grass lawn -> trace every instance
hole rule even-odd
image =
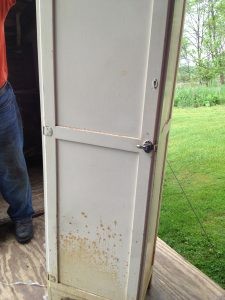
[[[211,240],[214,247],[210,246],[195,216],[176,181],[174,176],[168,165],[167,167],[165,179],[159,231],[159,237],[224,288],[225,288],[225,106],[214,106],[212,107],[186,108],[175,108],[173,114],[173,121],[170,135],[170,139],[167,159],[170,163],[174,171],[185,191]]]

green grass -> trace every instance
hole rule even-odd
[[[196,86],[192,85],[194,86],[183,86],[177,87],[175,96],[174,105],[177,107],[193,107],[208,106],[206,107],[213,106],[219,104],[225,104],[225,86],[208,86],[210,87],[204,86]]]
[[[197,220],[174,177],[169,167],[167,166],[165,179],[159,231],[159,236],[174,249],[224,288],[225,288],[225,106],[221,106],[190,108],[174,108],[173,118],[167,159],[170,163],[175,173],[182,185],[195,210],[198,215],[214,246],[210,246]]]

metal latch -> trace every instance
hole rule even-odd
[[[43,135],[51,137],[53,134],[53,129],[52,128],[48,126],[44,126],[43,129]]]
[[[154,144],[150,141],[146,141],[142,144],[144,145],[137,145],[137,148],[144,150],[146,153],[150,153],[152,151],[156,152],[157,150],[157,144]]]

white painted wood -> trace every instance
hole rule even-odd
[[[140,136],[145,95],[146,71],[148,56],[149,39],[152,1],[148,0],[114,1],[97,0],[93,1],[85,0],[69,0],[65,1],[55,0],[56,64],[57,118],[57,125],[79,128],[87,128],[92,130],[128,136]]]
[[[76,129],[65,127],[56,126],[55,129],[55,138],[57,139],[74,141],[75,142],[83,143],[91,145],[97,145],[108,148],[111,148],[135,152],[139,153],[140,151],[137,147],[137,145],[142,143],[142,140],[137,138],[114,135],[106,133],[96,132],[88,130],[84,130]]]
[[[44,126],[50,126],[53,130],[53,136],[44,138],[44,160],[45,166],[47,253],[49,280],[49,297],[54,300],[66,297],[77,299],[139,300],[140,280],[143,272],[142,259],[146,243],[146,210],[149,205],[149,185],[156,155],[146,153],[136,147],[146,140],[157,141],[158,133],[160,106],[165,79],[161,74],[165,70],[164,57],[168,27],[167,18],[170,0],[90,0],[37,0],[39,40],[39,56],[42,108],[42,121]],[[156,181],[162,181],[163,163],[158,171],[160,175]],[[158,208],[159,197],[154,197],[155,204]],[[154,88],[152,83],[156,79],[159,87]],[[151,237],[154,245],[155,231]]]
[[[59,175],[58,179],[59,207],[58,216],[60,221],[59,226],[59,250],[60,282],[69,286],[74,286],[109,299],[123,299],[125,295],[125,287],[127,280],[127,271],[129,267],[130,235],[130,230],[132,226],[135,197],[136,182],[138,165],[138,154],[130,152],[84,144],[58,141],[58,163]],[[70,194],[65,197],[66,192]]]
[[[178,61],[181,37],[183,25],[185,2],[184,0],[176,0],[170,2],[168,13],[167,22],[169,23],[167,27],[167,45],[165,49],[164,60],[164,68],[162,75],[164,78],[162,87],[162,99],[158,124],[157,134],[158,148],[154,161],[155,163],[152,173],[151,183],[149,187],[149,198],[150,200],[147,212],[147,221],[143,259],[142,263],[143,267],[143,270],[141,282],[140,299],[144,299],[152,273],[152,267],[155,251],[160,207],[160,203],[162,191],[162,186],[164,174],[164,169],[166,158],[168,138],[171,121],[173,102],[173,98],[176,80],[176,73]]]
[[[36,1],[37,20],[39,64],[40,98],[41,96],[41,108],[42,126],[50,126],[54,131],[55,123],[55,94],[54,90],[55,86],[54,81],[54,66],[53,43],[53,28],[52,1],[47,0],[45,1]],[[57,249],[57,211],[56,168],[56,142],[55,138],[43,136],[43,158],[44,180],[45,206],[46,240],[46,252],[47,270],[50,275],[57,280],[58,276]]]
[[[145,101],[142,129],[142,134],[144,141],[149,139],[157,144],[157,139],[155,135],[155,131],[157,124],[157,111],[160,99],[160,90],[163,85],[162,77],[161,75],[163,67],[163,57],[167,28],[166,23],[167,19],[168,5],[169,1],[154,1],[152,5],[151,28],[151,32],[149,46],[148,71],[146,80]],[[140,156],[140,160],[139,171],[137,179],[137,195],[136,206],[134,212],[134,222],[131,260],[130,273],[128,285],[128,299],[132,298],[133,293],[138,290],[138,284],[137,277],[133,276],[138,272],[138,276],[140,276],[140,260],[134,263],[137,257],[141,258],[143,249],[138,247],[139,245],[134,241],[138,237],[143,246],[143,236],[145,231],[146,219],[146,211],[148,204],[148,193],[150,176],[154,161],[152,159],[148,162],[144,161],[142,156]],[[152,84],[155,79],[158,81],[158,88],[154,89]],[[143,219],[139,219],[141,215]],[[140,226],[136,226],[136,224],[140,224]],[[160,27],[159,24],[159,19],[160,21]]]

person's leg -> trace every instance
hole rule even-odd
[[[27,169],[23,152],[23,135],[22,122],[14,94],[11,88],[9,87],[7,92],[0,98],[0,190],[4,198],[9,204],[8,214],[14,222],[31,220],[33,213],[31,188],[27,171]]]

